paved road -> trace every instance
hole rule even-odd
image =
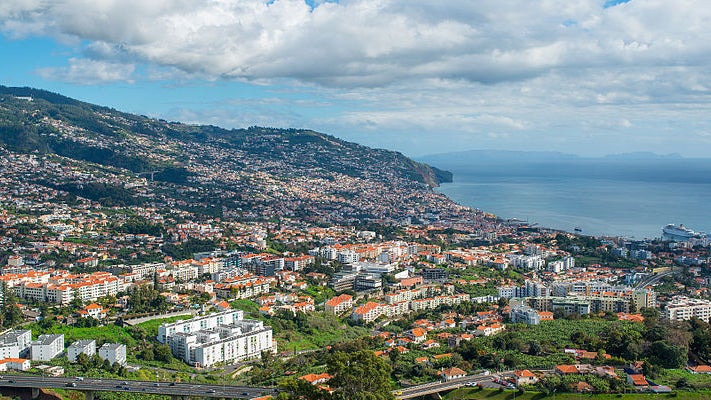
[[[172,383],[166,382],[121,380],[109,379],[85,378],[81,380],[69,377],[52,377],[28,375],[11,375],[5,374],[0,379],[0,387],[33,388],[60,388],[85,391],[105,391],[156,394],[174,396],[193,396],[221,398],[247,399],[264,396],[268,394],[275,394],[275,388],[196,384],[190,383]]]
[[[192,315],[194,316],[200,312],[197,310],[186,310],[184,311],[172,312],[166,313],[156,314],[144,317],[128,319],[122,321],[124,325],[129,325],[133,326],[141,323],[156,319],[162,319],[169,318],[175,316]]]
[[[397,399],[409,399],[450,390],[453,390],[474,383],[488,382],[492,379],[491,375],[478,374],[463,377],[444,382],[436,382],[415,386],[394,391],[393,392]]]
[[[670,276],[676,273],[681,272],[672,268],[671,270],[647,277],[647,278],[635,285],[634,290],[640,289],[650,285],[652,285],[661,279],[667,276]]]

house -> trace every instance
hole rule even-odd
[[[692,373],[697,374],[711,374],[711,366],[705,365],[699,365],[697,366],[688,368]]]
[[[474,333],[477,336],[489,336],[494,335],[501,332],[505,330],[505,326],[501,324],[493,324],[489,325],[480,325]]]
[[[31,368],[31,363],[29,359],[17,358],[7,358],[0,360],[0,371],[16,370],[17,371],[27,371]]]
[[[91,317],[97,319],[101,319],[105,318],[107,313],[105,309],[96,303],[92,303],[77,311],[80,316],[86,318]]]
[[[464,377],[467,375],[465,371],[461,369],[456,367],[452,367],[452,368],[445,369],[439,372],[439,374],[445,381],[449,381],[455,379]]]
[[[431,349],[436,347],[440,347],[440,343],[433,339],[429,339],[422,343],[422,349]]]
[[[421,328],[413,328],[412,330],[408,331],[405,335],[417,344],[425,342],[427,337],[427,332],[425,329]]]
[[[627,379],[628,383],[636,387],[642,387],[649,386],[649,384],[645,378],[644,375],[640,374],[628,374]]]
[[[526,370],[520,370],[514,371],[514,375],[516,380],[516,386],[523,385],[527,385],[534,384],[538,381],[538,377],[529,370],[525,369]]]
[[[329,374],[327,373],[315,374],[311,373],[300,377],[298,378],[304,380],[314,385],[325,383],[333,377]]]
[[[572,383],[570,386],[572,391],[579,393],[591,393],[594,391],[594,387],[588,383],[583,381],[580,381],[576,383]]]
[[[578,374],[579,372],[578,367],[577,369],[575,365],[559,365],[555,366],[554,370],[557,374],[564,375],[574,374]]]

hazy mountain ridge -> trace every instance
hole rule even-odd
[[[35,89],[0,87],[0,145],[11,152],[56,155],[86,162],[92,176],[103,166],[111,167],[108,173],[123,177],[112,184],[113,192],[126,199],[121,186],[141,186],[137,174],[155,178],[154,186],[141,189],[143,198],[170,197],[172,201],[190,196],[190,207],[207,208],[217,214],[231,210],[253,215],[310,216],[317,220],[342,220],[365,218],[399,217],[414,213],[418,208],[427,209],[450,202],[430,188],[451,179],[450,173],[414,161],[397,152],[370,148],[309,130],[254,127],[229,130],[213,126],[191,125],[148,118],[82,102],[57,94]],[[49,173],[37,183],[69,191],[76,187],[75,195],[86,195],[87,183],[65,182],[60,174]]]

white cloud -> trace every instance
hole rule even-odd
[[[134,66],[127,64],[116,64],[92,60],[71,58],[69,61],[69,66],[60,68],[50,67],[42,68],[37,71],[39,75],[46,79],[62,81],[77,84],[87,85],[121,81],[131,82],[131,77],[134,71]]]
[[[656,0],[634,1],[605,9],[601,0],[549,1],[414,2],[407,0],[351,0],[338,3],[319,3],[313,9],[302,0],[275,0],[271,2],[252,0],[101,0],[9,1],[0,6],[0,22],[5,33],[15,35],[47,34],[73,36],[88,41],[87,54],[93,58],[152,64],[219,78],[265,79],[286,77],[333,86],[377,86],[409,79],[433,78],[460,79],[488,83],[523,80],[568,68],[611,68],[633,66],[706,65],[711,44],[706,38],[711,34],[711,10],[702,0],[679,2]]]
[[[346,135],[378,133],[376,140],[388,140],[400,149],[417,148],[420,153],[436,144],[454,146],[457,140],[501,140],[500,147],[514,144],[543,146],[559,144],[600,147],[596,140],[629,141],[629,145],[665,140],[659,132],[701,121],[695,131],[708,132],[711,83],[711,11],[704,0],[634,0],[605,9],[605,0],[490,0],[454,2],[437,0],[344,0],[339,3],[316,1],[312,8],[302,0],[5,0],[0,3],[0,31],[11,38],[39,35],[77,42],[81,53],[64,68],[45,68],[38,71],[43,77],[79,83],[92,83],[139,80],[204,81],[239,80],[261,85],[286,81],[296,91],[315,92],[320,102],[333,102],[341,110],[322,117],[299,112],[301,105],[264,101],[254,105],[224,103],[213,111],[175,110],[175,117],[228,126],[262,123],[273,126],[304,126]],[[416,132],[427,132],[435,138],[425,143]],[[691,146],[677,138],[668,143]],[[616,129],[629,136],[613,137]]]

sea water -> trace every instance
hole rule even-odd
[[[517,218],[548,227],[572,232],[577,228],[587,235],[622,236],[636,239],[661,237],[661,228],[667,224],[682,224],[696,231],[711,232],[711,175],[697,169],[686,172],[682,169],[604,168],[589,169],[575,167],[567,163],[556,167],[508,167],[501,165],[494,168],[490,165],[450,166],[449,170],[454,173],[454,182],[441,185],[437,190],[445,194],[458,203],[493,213],[502,218]]]

